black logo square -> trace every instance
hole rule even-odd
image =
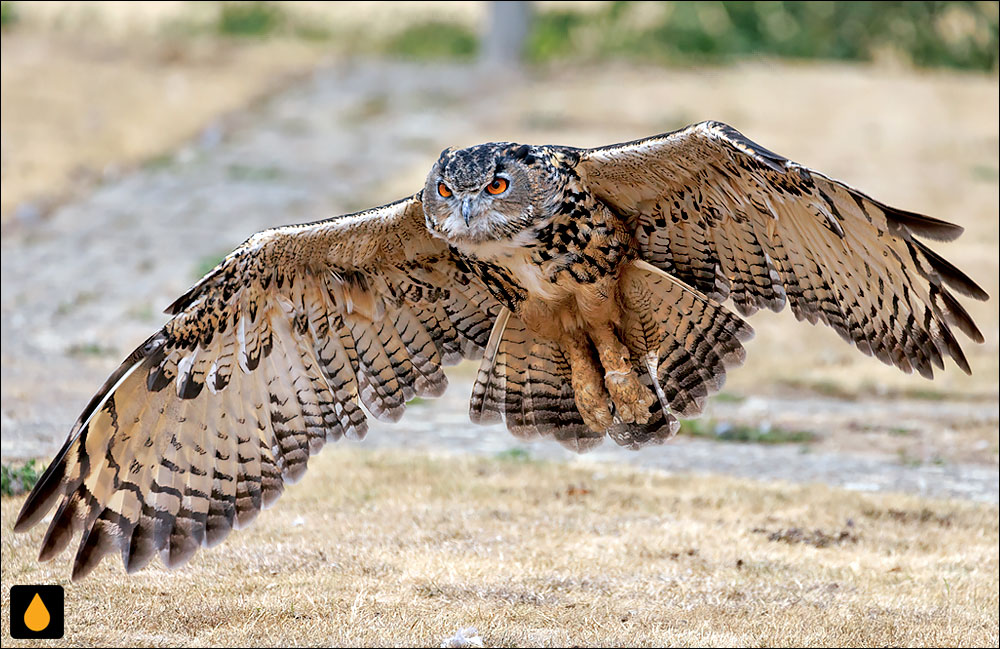
[[[58,639],[64,636],[64,590],[62,586],[54,585],[23,585],[10,588],[10,636],[16,639]]]

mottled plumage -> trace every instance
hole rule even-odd
[[[951,327],[981,343],[984,338],[951,291],[986,300],[983,289],[917,238],[949,240],[961,234],[959,226],[884,205],[856,190],[762,148],[726,125],[708,121],[677,132],[597,149],[494,143],[441,153],[421,193],[366,212],[257,233],[168,308],[173,318],[126,359],[92,400],[25,504],[14,529],[27,530],[56,506],[39,558],[55,557],[81,532],[72,578],[84,577],[108,552],[119,552],[129,573],[145,565],[157,552],[169,567],[184,563],[201,545],[213,545],[250,520],[304,473],[308,459],[327,441],[366,435],[366,410],[380,420],[397,421],[413,396],[439,396],[446,386],[442,365],[483,357],[469,409],[473,422],[505,421],[512,433],[524,437],[550,436],[581,452],[608,437],[629,449],[662,442],[677,432],[677,417],[695,417],[724,382],[726,370],[742,363],[751,327],[721,304],[728,296],[742,316],[790,304],[797,318],[826,323],[866,354],[930,378],[946,357],[971,371]]]

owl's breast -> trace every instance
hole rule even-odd
[[[514,277],[525,289],[529,295],[547,301],[558,301],[568,296],[572,291],[566,284],[558,281],[558,274],[553,272],[552,263],[539,260],[536,256],[524,252],[507,260],[506,266]]]
[[[549,218],[508,238],[453,244],[474,266],[480,267],[482,280],[499,300],[501,291],[523,295],[522,300],[532,298],[551,304],[569,301],[596,290],[607,281],[616,278],[622,267],[637,255],[631,246],[633,240],[617,217],[587,194],[581,194],[573,201],[567,201]]]
[[[523,232],[513,238],[486,242],[478,244],[466,251],[470,258],[497,268],[503,269],[503,274],[528,296],[550,301],[564,299],[570,292],[567,287],[558,282],[557,274],[554,270],[554,261],[539,253],[537,237],[534,232]]]

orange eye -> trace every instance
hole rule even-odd
[[[452,196],[452,193],[444,183],[438,183],[438,192],[440,196],[447,198]]]
[[[508,181],[503,178],[497,177],[487,186],[487,190],[490,194],[494,194],[494,195],[502,193],[507,189],[508,185]]]

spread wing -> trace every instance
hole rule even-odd
[[[457,268],[446,245],[428,235],[419,194],[384,207],[314,223],[263,231],[250,238],[167,310],[175,316],[129,356],[86,407],[65,444],[26,501],[14,529],[28,529],[60,502],[43,541],[40,560],[52,558],[64,549],[78,530],[83,533],[73,566],[73,580],[85,576],[106,554],[118,549],[129,573],[142,567],[158,552],[169,567],[185,563],[200,545],[214,545],[275,501],[285,484],[303,476],[309,456],[339,436],[364,437],[367,426],[359,401],[378,419],[396,421],[412,396],[440,396],[447,382],[440,366],[482,354],[499,306],[477,279]]]
[[[633,142],[583,151],[577,168],[593,193],[630,224],[643,258],[719,301],[731,296],[740,313],[748,316],[763,306],[779,312],[788,301],[797,319],[826,323],[863,352],[910,373],[913,369],[931,379],[934,364],[943,369],[943,357],[950,356],[966,373],[971,370],[950,327],[955,326],[978,343],[984,338],[951,290],[983,301],[989,296],[956,267],[929,249],[918,237],[950,241],[963,232],[960,226],[887,206],[853,188],[768,151],[725,124],[707,121],[675,132]]]

